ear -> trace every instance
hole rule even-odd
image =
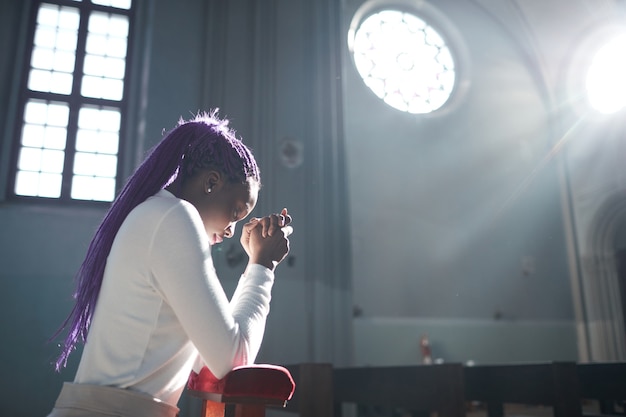
[[[202,182],[203,186],[203,191],[208,194],[217,190],[222,187],[223,181],[223,175],[219,171],[213,170],[209,170],[204,173]]]

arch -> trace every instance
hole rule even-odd
[[[621,299],[621,290],[617,265],[615,241],[616,234],[621,224],[626,223],[626,192],[614,193],[600,205],[591,222],[587,233],[589,254],[583,261],[584,274],[583,279],[583,294],[587,308],[587,320],[586,325],[590,335],[590,345],[591,360],[596,361],[621,360],[626,359],[626,334],[624,326],[624,316],[622,304],[626,301]]]

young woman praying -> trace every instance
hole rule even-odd
[[[99,416],[174,417],[178,412],[177,403],[192,370],[207,366],[216,378],[221,378],[234,367],[253,363],[261,344],[269,308],[275,268],[288,254],[291,217],[286,210],[261,218],[253,218],[243,226],[240,241],[250,260],[230,301],[221,286],[211,258],[211,247],[234,235],[236,224],[246,218],[255,207],[261,183],[259,170],[251,152],[215,111],[180,123],[164,137],[129,179],[97,230],[77,275],[76,304],[62,327],[69,329],[55,367],[63,368],[78,342],[86,342],[74,381],[65,384],[49,417]]]

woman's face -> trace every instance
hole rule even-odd
[[[236,224],[248,216],[254,208],[257,202],[259,187],[256,181],[249,179],[245,184],[227,181],[207,185],[207,191],[199,209],[200,214],[210,241],[211,245],[222,242],[224,238],[229,238],[234,235]],[[208,192],[209,187],[211,191]]]

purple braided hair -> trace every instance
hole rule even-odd
[[[148,156],[129,179],[111,206],[91,241],[85,258],[76,275],[77,285],[73,295],[76,300],[74,307],[59,329],[52,338],[54,339],[69,326],[60,355],[54,364],[57,371],[66,366],[68,358],[78,343],[86,340],[89,328],[102,282],[107,259],[117,232],[130,211],[149,197],[168,185],[180,175],[185,179],[196,174],[200,169],[207,168],[217,169],[226,175],[230,181],[244,183],[251,178],[260,185],[260,173],[254,157],[249,148],[236,137],[235,133],[228,125],[228,120],[219,118],[216,109],[208,113],[200,113],[194,119],[187,121],[181,119],[176,127],[172,130],[150,151]]]

